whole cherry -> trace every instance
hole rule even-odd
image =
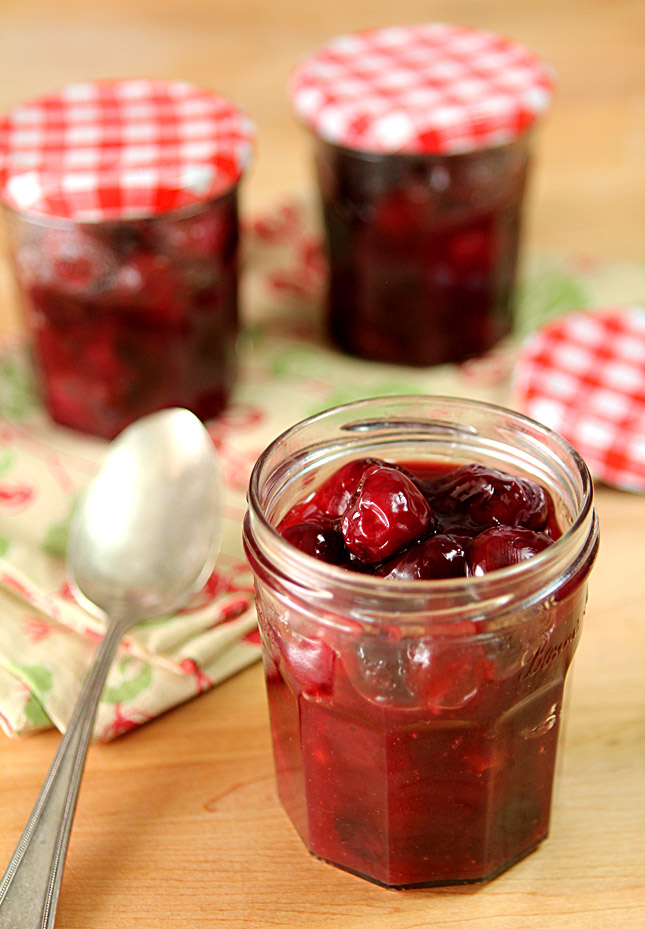
[[[419,488],[403,471],[385,464],[375,464],[365,471],[342,517],[341,528],[346,545],[350,552],[362,561],[373,564],[389,557],[430,533],[434,527],[434,515],[430,505]]]
[[[340,565],[346,562],[349,556],[345,549],[343,538],[339,530],[329,521],[321,519],[288,526],[282,532],[283,538],[300,550],[313,557],[331,564]]]
[[[466,548],[470,542],[470,538],[446,534],[437,534],[417,543],[401,553],[390,558],[377,569],[376,574],[385,578],[403,580],[422,580],[466,576]]]
[[[553,540],[546,534],[519,527],[505,526],[496,526],[484,531],[474,538],[469,547],[467,555],[467,570],[469,575],[481,576],[491,571],[526,561],[553,544]]]
[[[527,479],[505,473],[494,468],[475,463],[460,466],[442,477],[424,482],[424,489],[432,503],[433,508],[441,513],[450,515],[463,514],[472,524],[482,528],[498,525],[519,526],[536,530],[544,528],[548,519],[548,502],[542,487]]]
[[[363,475],[367,469],[381,463],[376,458],[362,458],[353,460],[342,466],[336,471],[321,485],[316,494],[316,502],[322,512],[333,518],[342,516]]]

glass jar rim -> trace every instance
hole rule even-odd
[[[433,616],[447,621],[451,615],[463,620],[463,612],[457,605],[474,614],[517,605],[517,598],[529,579],[539,576],[543,582],[533,586],[533,597],[537,602],[562,585],[564,573],[596,550],[598,539],[598,525],[593,503],[593,483],[586,464],[575,448],[557,433],[516,411],[488,402],[445,396],[406,395],[363,399],[325,410],[294,424],[274,439],[259,457],[252,471],[248,495],[249,508],[245,522],[245,542],[268,569],[293,591],[316,591],[328,583],[348,594],[374,603],[379,600],[379,608],[409,616],[418,604],[418,611],[424,614],[432,610]],[[355,572],[318,560],[300,551],[282,538],[265,513],[261,498],[263,472],[274,453],[302,431],[344,413],[360,414],[380,403],[416,404],[420,401],[464,411],[468,409],[505,417],[522,427],[530,429],[554,443],[579,480],[581,502],[570,524],[554,543],[528,560],[479,576],[422,580],[383,579],[377,576]],[[449,428],[473,434],[473,430],[459,422],[450,424],[426,420],[407,425]],[[363,419],[366,428],[389,423]],[[361,420],[353,428],[361,429]]]

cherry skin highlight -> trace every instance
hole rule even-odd
[[[491,571],[526,561],[552,544],[553,540],[543,533],[512,526],[496,526],[482,532],[472,541],[469,547],[467,561],[468,574],[475,576],[481,576]]]
[[[522,561],[542,550],[560,535],[551,498],[537,482],[476,463],[450,467],[417,463],[405,464],[366,457],[350,461],[336,470],[315,490],[291,507],[278,525],[278,531],[291,543],[319,560],[388,579],[417,580],[481,575]]]
[[[537,483],[476,463],[461,466],[439,479],[426,482],[425,489],[435,509],[444,514],[463,516],[473,527],[484,528],[495,525],[521,526],[530,529],[539,530],[545,527],[548,517],[548,503],[543,489]]]
[[[339,530],[329,521],[317,520],[288,526],[282,533],[284,538],[298,549],[315,558],[331,564],[340,565],[348,560],[342,536]]]
[[[432,531],[434,524],[433,512],[429,503],[413,481],[402,471],[384,464],[376,464],[365,471],[342,517],[341,528],[347,549],[363,562],[372,563],[381,561]]]
[[[367,469],[379,464],[379,460],[372,458],[363,458],[351,461],[333,473],[318,490],[316,497],[318,505],[325,514],[331,517],[338,517],[342,516],[359,484],[360,481]]]
[[[406,580],[423,580],[466,576],[466,550],[470,542],[469,538],[446,534],[437,534],[417,543],[401,553],[385,561],[376,571],[376,575],[389,579]]]

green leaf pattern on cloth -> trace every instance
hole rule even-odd
[[[584,282],[574,276],[564,268],[547,268],[537,277],[524,280],[518,289],[517,311],[515,321],[515,333],[523,336],[565,312],[574,309],[582,309],[589,305],[590,296]]]
[[[45,711],[41,702],[32,691],[25,706],[25,712],[26,718],[34,729],[50,728],[52,724],[50,719]]]
[[[28,685],[33,693],[38,695],[39,699],[43,699],[47,692],[52,688],[53,680],[52,672],[48,668],[41,666],[15,665],[13,669]]]
[[[113,684],[105,687],[102,698],[106,703],[117,704],[132,702],[151,686],[153,678],[153,670],[151,664],[126,656],[116,663],[116,671],[112,678],[114,682],[117,673],[121,676],[122,680],[120,684]]]
[[[13,453],[9,450],[4,450],[0,457],[0,477],[10,470],[13,463]]]
[[[15,353],[9,352],[0,357],[0,415],[5,416],[10,419],[18,420],[30,415],[37,410],[39,406],[34,387],[28,360],[26,353]]]
[[[24,705],[25,718],[33,728],[39,729],[51,726],[51,722],[43,707],[46,695],[53,685],[53,674],[48,668],[41,666],[16,665],[10,665],[8,669],[20,680],[26,685],[28,697]]]
[[[61,521],[54,523],[47,528],[43,542],[43,548],[47,553],[64,558],[66,554],[69,530],[74,507],[76,500],[73,500],[67,516]]]
[[[365,397],[402,393],[446,394],[510,404],[513,367],[520,338],[555,315],[585,306],[641,302],[645,294],[645,265],[616,265],[545,259],[527,261],[519,290],[517,334],[485,356],[456,366],[417,369],[367,362],[336,351],[324,337],[322,318],[324,267],[314,211],[303,204],[286,205],[245,228],[239,377],[229,408],[207,425],[220,457],[225,499],[224,533],[217,566],[204,590],[179,614],[139,624],[125,639],[110,674],[97,717],[95,738],[112,739],[211,687],[258,659],[260,654],[253,600],[253,583],[240,540],[247,483],[254,462],[268,443],[294,422],[330,406]],[[53,725],[64,729],[102,633],[102,621],[75,604],[66,582],[63,558],[72,506],[99,462],[106,443],[54,427],[36,401],[24,342],[15,340],[0,347],[0,726],[13,736]]]

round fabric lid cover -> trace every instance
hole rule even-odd
[[[580,453],[595,476],[608,484],[627,490],[645,492],[645,307],[633,307],[588,311],[565,316],[535,333],[521,351],[516,370],[514,400],[520,410],[563,435]]]
[[[17,106],[0,120],[0,185],[4,203],[22,212],[86,221],[132,218],[153,215],[219,196],[235,185],[251,160],[255,131],[252,121],[233,104],[216,94],[188,83],[131,79],[119,81],[91,82],[69,85],[58,92]]]
[[[460,26],[434,23],[373,30],[337,37],[302,60],[294,69],[289,86],[294,111],[317,135],[331,143],[358,150],[385,153],[449,154],[486,148],[510,142],[525,131],[547,110],[552,94],[553,72],[530,50],[499,35]]]

